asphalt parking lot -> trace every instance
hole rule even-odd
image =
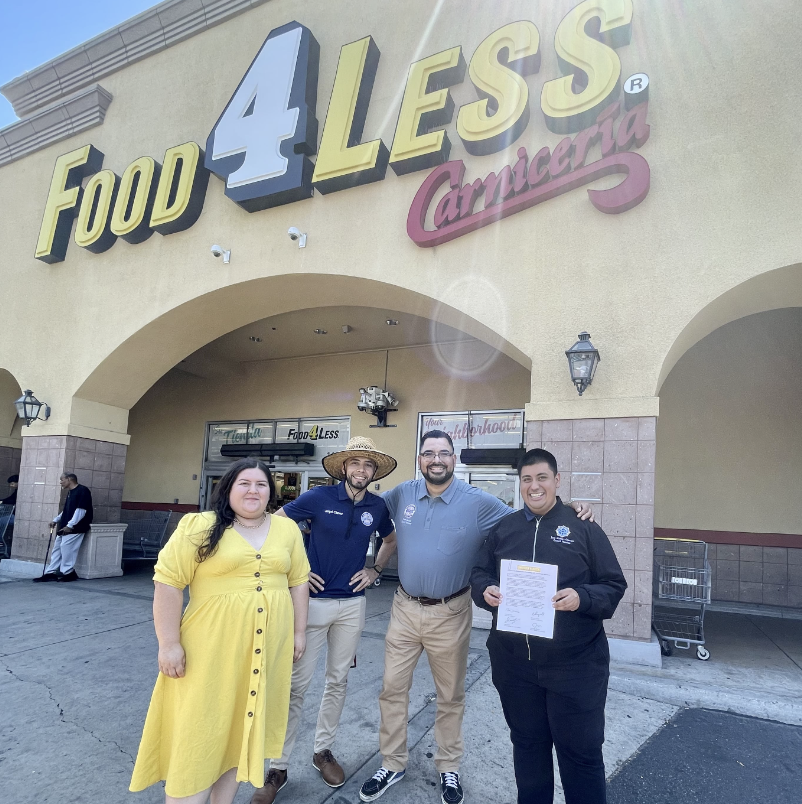
[[[682,709],[651,737],[614,775],[608,783],[608,804],[698,804],[703,801],[712,804],[755,804],[800,801],[802,786],[802,727],[706,709]]]

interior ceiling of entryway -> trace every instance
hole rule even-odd
[[[191,362],[195,359],[241,363],[264,360],[414,346],[436,342],[473,341],[472,337],[454,328],[417,316],[384,309],[382,308],[350,307],[322,307],[295,311],[263,319],[231,332],[211,342],[182,362]],[[386,323],[388,319],[397,320],[399,324],[390,326]],[[326,335],[315,334],[314,329],[326,330]],[[345,325],[352,328],[346,335],[342,330]],[[250,340],[261,337],[261,342]]]

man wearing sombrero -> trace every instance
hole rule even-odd
[[[295,521],[311,520],[307,551],[311,568],[309,613],[306,634],[306,652],[293,668],[287,730],[281,758],[271,761],[264,786],[256,791],[251,800],[252,804],[271,804],[287,782],[287,769],[300,721],[304,696],[311,681],[321,651],[327,647],[325,687],[317,722],[312,762],[326,784],[335,788],[344,784],[345,774],[331,751],[346,695],[347,676],[365,624],[365,588],[375,581],[395,548],[394,527],[383,499],[367,491],[369,484],[387,476],[396,468],[397,460],[378,450],[370,438],[357,437],[350,439],[345,449],[324,457],[322,466],[330,476],[341,482],[334,486],[321,486],[311,489],[276,512]],[[363,567],[372,532],[378,532],[384,541],[371,570]]]

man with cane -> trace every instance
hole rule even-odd
[[[75,473],[66,473],[61,475],[60,482],[62,488],[68,490],[63,510],[51,523],[51,538],[55,528],[56,537],[50,562],[41,577],[33,579],[34,582],[47,582],[51,581],[70,582],[79,579],[74,569],[83,536],[88,532],[93,519],[93,510],[91,492],[85,486],[79,485]]]

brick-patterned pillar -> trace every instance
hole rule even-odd
[[[92,493],[95,522],[119,522],[123,488],[127,446],[120,444],[71,436],[28,436],[23,438],[18,496],[11,559],[33,562],[44,562],[49,538],[49,523],[58,514],[65,496],[59,484],[59,477],[66,472],[76,473],[80,484],[88,487]]]
[[[527,422],[527,448],[542,447],[555,455],[561,475],[560,495],[564,501],[571,499],[588,501],[593,505],[596,519],[610,538],[628,583],[628,589],[613,618],[605,623],[607,633],[617,637],[648,641],[651,633],[655,444],[656,417],[575,419]]]

